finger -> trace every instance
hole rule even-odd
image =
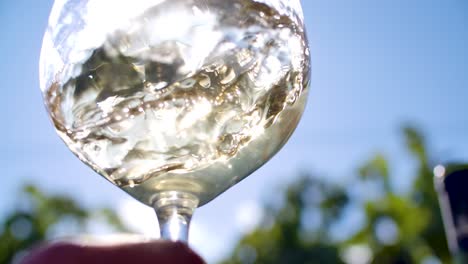
[[[21,262],[21,264],[99,264],[103,263],[124,264],[134,263],[145,264],[202,264],[205,262],[186,245],[180,242],[175,243],[171,242],[155,241],[157,242],[111,246],[88,246],[65,243],[57,243],[44,246],[34,251]]]

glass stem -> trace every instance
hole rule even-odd
[[[198,204],[198,200],[194,195],[178,192],[165,192],[157,195],[155,199],[154,206],[159,223],[161,239],[173,241],[179,241],[187,243],[188,241],[189,228],[191,219],[194,211]]]

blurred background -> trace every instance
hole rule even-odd
[[[287,145],[268,163],[245,180],[196,212],[192,223],[191,246],[210,263],[422,263],[427,264],[446,263],[450,260],[432,179],[432,170],[439,163],[468,161],[468,73],[468,2],[461,0],[380,0],[339,1],[335,0],[302,0],[313,65],[309,102],[301,123]],[[0,263],[15,263],[27,249],[40,241],[86,233],[100,235],[122,232],[133,232],[153,236],[158,234],[157,223],[152,209],[140,204],[99,176],[75,158],[56,135],[43,107],[38,78],[38,63],[43,34],[53,0],[0,0],[0,23],[3,27],[0,45],[0,79],[5,92],[0,107],[4,119],[0,135],[0,166],[3,170],[0,188]]]

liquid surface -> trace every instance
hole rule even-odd
[[[280,12],[265,4],[252,1],[174,1],[165,2],[147,10],[124,26],[108,34],[104,42],[86,53],[82,60],[64,66],[70,74],[63,74],[45,90],[45,100],[58,133],[76,155],[100,174],[144,203],[151,204],[153,195],[166,191],[179,191],[194,194],[202,205],[247,176],[274,155],[290,136],[299,121],[306,100],[309,69],[309,59],[304,30],[297,18]]]

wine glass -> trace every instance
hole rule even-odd
[[[75,155],[99,174],[144,204],[154,207],[160,224],[161,237],[165,239],[187,241],[189,225],[194,209],[205,204],[253,172],[273,156],[285,143],[297,125],[304,109],[307,96],[310,66],[308,44],[299,0],[56,0],[50,15],[49,24],[44,37],[40,63],[41,87],[46,107],[58,134]]]

